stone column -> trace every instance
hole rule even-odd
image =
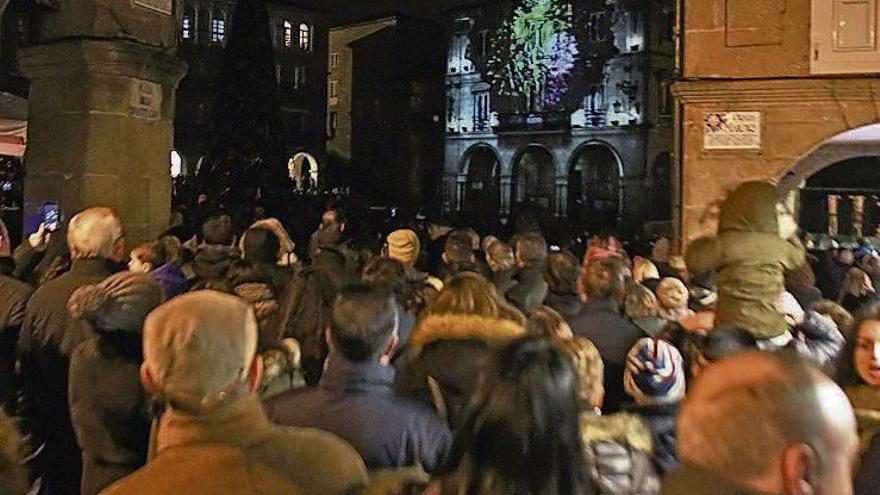
[[[556,199],[555,204],[556,208],[555,216],[558,218],[564,218],[567,216],[568,204],[568,176],[556,176]]]
[[[173,143],[175,91],[186,70],[186,65],[168,52],[142,43],[120,40],[96,40],[73,38],[36,46],[20,53],[23,72],[30,81],[29,108],[29,140],[26,156],[25,202],[33,205],[46,201],[58,201],[67,218],[84,208],[100,205],[111,207],[121,216],[129,245],[157,236],[167,227],[170,209],[171,189],[169,158]]]
[[[500,180],[501,194],[501,215],[506,216],[510,214],[511,208],[512,197],[514,197],[513,184],[513,177],[510,175],[502,175]]]

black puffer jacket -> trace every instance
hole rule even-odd
[[[69,320],[67,303],[72,293],[81,286],[98,283],[121,268],[105,259],[74,260],[71,270],[39,288],[29,301],[21,329],[17,350],[21,371],[21,381],[24,397],[21,414],[30,421],[36,438],[46,442],[46,447],[36,468],[52,488],[51,493],[79,493],[81,473],[81,454],[72,428],[68,404],[68,382],[69,358],[77,346],[94,335],[94,329],[85,321]]]
[[[522,311],[529,312],[535,309],[543,304],[549,289],[549,285],[544,279],[544,267],[540,265],[526,267],[520,270],[516,277],[517,284],[505,294],[508,300]]]
[[[598,495],[656,495],[660,493],[660,481],[651,459],[652,444],[651,433],[645,425],[638,417],[622,413],[609,416],[599,416],[587,411],[581,418],[581,428],[585,449],[587,469]]]

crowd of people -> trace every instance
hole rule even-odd
[[[87,208],[53,233],[41,227],[15,250],[0,279],[0,494],[178,494],[675,495],[843,495],[880,494],[880,305],[873,290],[880,274],[880,256],[867,242],[854,250],[806,251],[778,218],[751,221],[769,207],[762,187],[735,191],[722,206],[716,227],[682,256],[675,256],[667,238],[643,246],[625,245],[612,235],[594,235],[582,252],[572,243],[553,245],[535,224],[502,237],[440,222],[402,222],[371,234],[376,243],[356,243],[343,208],[326,210],[306,246],[299,248],[282,221],[265,217],[241,228],[222,211],[204,215],[191,239],[177,226],[151,242],[127,247],[122,223],[110,208]]]

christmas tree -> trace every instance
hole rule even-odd
[[[216,84],[208,138],[208,149],[199,174],[202,190],[208,194],[211,201],[227,206],[252,204],[259,196],[270,202],[278,202],[290,188],[286,166],[279,90],[274,60],[274,52],[267,9],[264,0],[240,0],[231,20],[231,27],[224,52],[224,60]]]

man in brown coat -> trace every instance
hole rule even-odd
[[[281,481],[294,485],[303,494],[343,494],[367,483],[367,473],[362,460],[351,446],[331,434],[317,430],[282,427],[270,423],[255,392],[262,374],[262,362],[256,353],[257,323],[251,307],[235,297],[211,291],[197,291],[179,297],[158,308],[147,317],[144,329],[144,362],[141,372],[143,383],[150,392],[166,401],[168,407],[161,420],[151,457],[146,466],[103,492],[110,495],[175,493],[179,495],[199,493],[225,494],[250,489],[252,493],[290,493]],[[267,468],[283,478],[274,484],[265,474]]]

